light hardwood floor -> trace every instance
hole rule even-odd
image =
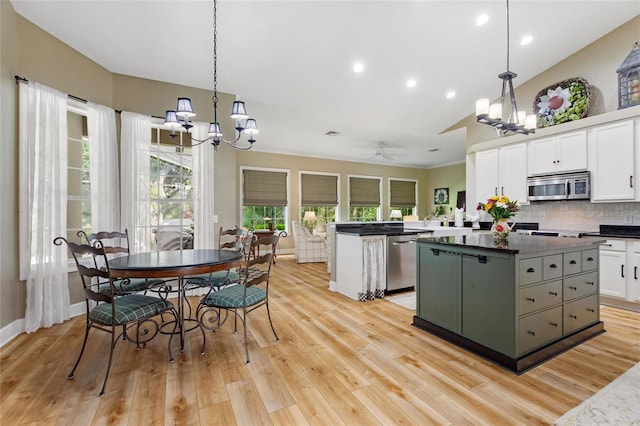
[[[272,317],[281,341],[275,343],[263,309],[252,313],[249,318],[251,364],[245,364],[242,333],[233,334],[232,323],[208,337],[206,355],[200,355],[201,333],[188,333],[185,351],[180,354],[175,340],[176,362],[168,363],[165,336],[160,336],[138,352],[131,343],[118,342],[110,380],[104,397],[97,396],[105,373],[109,335],[93,330],[84,357],[73,380],[66,380],[82,342],[84,316],[13,340],[1,349],[0,424],[5,425],[42,424],[72,425],[109,424],[149,425],[154,424],[295,425],[508,424],[549,424],[640,361],[640,314],[604,306],[601,313],[607,332],[568,351],[518,377],[411,325],[413,312],[383,299],[360,303],[329,291],[325,264],[296,264],[292,256],[279,256],[272,275],[271,294]]]

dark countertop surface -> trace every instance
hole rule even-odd
[[[429,233],[428,229],[405,229],[403,222],[398,221],[396,222],[372,222],[336,224],[336,233],[349,234],[360,236],[384,235],[388,236],[405,235],[416,235],[422,233]],[[517,223],[515,230],[520,229],[538,229],[538,223],[524,223]],[[480,222],[480,230],[489,230],[492,224],[491,222]],[[471,222],[464,222],[464,227],[471,228]]]
[[[616,238],[631,238],[640,239],[640,226],[626,225],[600,225],[599,232],[594,232],[582,233],[581,236],[607,237]]]
[[[418,238],[417,241],[447,246],[452,246],[496,251],[504,253],[523,254],[543,253],[549,251],[555,250],[574,249],[579,250],[604,241],[604,239],[598,238],[564,238],[544,236],[533,236],[511,233],[507,239],[505,244],[497,244],[492,234],[476,234],[468,236],[427,238]]]

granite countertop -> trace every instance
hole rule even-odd
[[[497,244],[492,234],[476,234],[468,236],[452,237],[422,238],[417,239],[418,242],[434,243],[445,246],[452,246],[497,251],[505,253],[522,254],[530,254],[558,250],[587,248],[596,243],[605,241],[600,238],[564,238],[540,236],[533,236],[511,233],[507,239],[505,244]]]
[[[616,238],[631,238],[640,239],[640,226],[624,225],[600,225],[599,232],[592,232],[582,233],[581,236],[607,237]]]

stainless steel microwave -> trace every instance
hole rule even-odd
[[[527,195],[529,201],[558,200],[590,199],[590,175],[589,171],[541,176],[535,176],[527,178]]]

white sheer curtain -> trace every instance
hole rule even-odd
[[[107,231],[120,231],[120,213],[119,178],[117,144],[116,131],[115,112],[112,108],[88,102],[87,106],[88,116],[89,157],[90,165],[91,207],[92,232]]]
[[[216,224],[213,223],[214,207],[214,161],[215,151],[212,143],[204,143],[192,148],[193,170],[193,191],[194,213],[194,248],[199,249],[205,249],[216,248],[215,231]],[[207,137],[208,127],[208,123],[195,123],[192,132],[194,138],[202,140]]]
[[[129,112],[121,112],[121,226],[129,230],[131,249],[133,253],[151,250],[151,234],[150,223],[151,217],[150,194],[150,155],[151,133],[151,117]]]
[[[384,255],[384,239],[378,238],[362,238],[363,265],[363,285],[362,292],[357,295],[360,301],[372,300],[375,298],[383,298],[386,286],[384,266],[385,262]]]
[[[67,270],[67,249],[53,244],[53,239],[59,236],[66,236],[67,208],[67,95],[63,93],[34,82],[20,85],[19,100],[20,104],[19,131],[20,155],[20,277],[27,280],[26,331],[31,333],[42,327],[47,327],[70,318],[70,305]]]

